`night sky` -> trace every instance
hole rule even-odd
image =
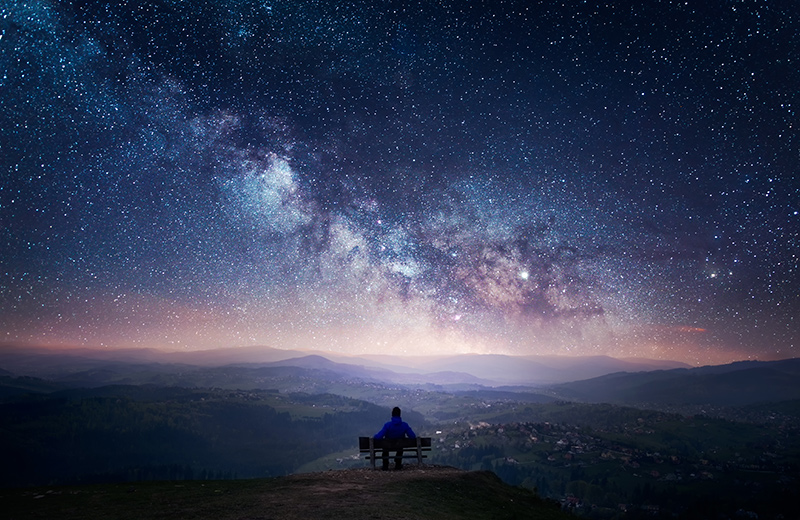
[[[795,0],[597,2],[491,1],[162,0],[109,2],[0,0],[0,343],[188,350],[254,345],[351,353],[422,354],[477,353],[638,356],[707,364],[743,359],[779,359],[800,356],[800,191],[798,125],[800,102],[800,11]]]

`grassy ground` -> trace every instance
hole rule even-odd
[[[7,519],[161,519],[315,519],[333,518],[366,519],[521,519],[558,520],[570,517],[529,491],[503,484],[494,474],[487,472],[466,472],[449,467],[431,466],[407,466],[402,472],[373,470],[366,468],[297,475],[282,478],[220,481],[148,482],[126,484],[0,490],[0,505]]]

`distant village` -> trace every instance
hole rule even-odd
[[[759,476],[742,482],[743,486],[759,488],[766,474],[772,475],[775,481],[788,485],[793,479],[787,473],[791,470],[780,463],[783,459],[777,452],[764,448],[759,451],[737,452],[725,455],[722,450],[710,452],[707,457],[697,457],[637,448],[623,442],[610,440],[608,434],[630,439],[641,439],[655,434],[657,425],[649,425],[645,419],[639,419],[636,425],[612,432],[595,430],[562,424],[519,422],[497,425],[482,421],[472,424],[465,430],[442,431],[436,439],[436,449],[445,460],[471,447],[493,445],[502,446],[505,453],[517,453],[493,462],[492,469],[502,475],[504,466],[518,469],[518,475],[536,475],[541,467],[559,469],[571,475],[601,474],[601,482],[607,484],[614,479],[637,479],[644,483],[683,483],[694,481],[710,481],[735,473],[740,477]],[[565,509],[579,510],[598,506],[585,497],[569,492],[570,485],[556,497]],[[657,513],[662,505],[643,501],[638,503],[618,503],[614,506],[622,511],[636,509]]]

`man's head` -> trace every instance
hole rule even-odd
[[[401,415],[401,409],[398,407],[394,407],[392,411],[392,417],[400,417]]]

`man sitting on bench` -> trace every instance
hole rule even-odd
[[[413,439],[417,438],[415,434],[408,424],[401,419],[401,411],[399,407],[394,407],[392,411],[392,416],[390,421],[385,423],[383,427],[374,437],[376,439],[386,439],[389,443],[383,448],[382,457],[382,468],[384,471],[389,469],[389,451],[395,451],[395,470],[402,470],[402,460],[403,450],[402,446],[393,445],[392,441],[402,439],[406,437]]]

